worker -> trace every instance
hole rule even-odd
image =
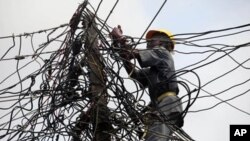
[[[171,53],[174,51],[175,43],[172,38],[172,34],[165,30],[151,30],[147,32],[146,36],[147,46],[145,50],[129,49],[130,47],[126,43],[126,37],[122,33],[121,27],[119,26],[112,29],[111,36],[125,48],[120,50],[120,55],[123,59],[123,62],[126,70],[131,77],[135,79],[140,83],[143,88],[148,88],[149,94],[151,100],[152,110],[152,118],[150,118],[151,122],[150,121],[148,127],[146,130],[146,135],[145,137],[146,141],[168,141],[170,136],[173,132],[173,126],[181,128],[184,122],[182,117],[183,107],[182,109],[181,99],[177,96],[179,92],[177,81],[175,74],[175,70],[174,61]],[[135,66],[129,61],[134,58],[137,59],[141,68],[142,69],[135,69]]]

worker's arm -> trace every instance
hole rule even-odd
[[[130,61],[131,59],[136,58],[138,59],[139,58],[139,54],[138,50],[134,49],[132,49],[131,45],[126,43],[126,37],[124,36],[120,25],[118,25],[118,27],[113,28],[112,32],[110,34],[111,38],[113,39],[114,45],[120,48],[118,52],[120,57],[122,58],[124,66],[127,72],[127,73],[132,75],[133,71],[135,67]]]
[[[123,62],[125,69],[129,75],[133,76],[133,72],[135,71],[134,68],[135,70],[135,65],[130,62],[131,59],[136,58],[138,59],[139,57],[139,51],[135,49],[131,50],[128,50],[120,52],[119,53],[120,57],[122,57]]]

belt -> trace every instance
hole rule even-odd
[[[174,92],[166,92],[162,94],[157,98],[157,101],[161,101],[162,100],[166,97],[171,96],[176,96],[176,93]]]

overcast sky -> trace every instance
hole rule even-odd
[[[175,34],[185,33],[200,32],[231,27],[237,26],[250,23],[250,0],[168,0],[164,7],[150,28],[158,28],[167,29],[171,31]],[[78,4],[83,1],[79,0],[0,0],[0,37],[15,34],[15,35],[26,32],[31,32],[52,27],[55,27],[68,22],[78,6]],[[206,111],[189,113],[185,119],[185,124],[183,128],[191,137],[198,141],[225,141],[229,140],[229,124],[250,124],[250,116],[224,103],[214,108]],[[111,26],[121,25],[125,34],[137,37],[141,36],[163,2],[162,0],[121,0],[107,23]],[[237,66],[230,56],[218,61],[213,64],[203,68],[195,70],[200,77],[202,85]],[[243,69],[238,70],[205,86],[203,89],[211,93],[217,93],[225,89],[234,84],[242,82],[250,78],[249,70]],[[175,53],[174,57],[177,70],[200,60],[207,55],[186,55]],[[209,44],[223,43],[231,45],[249,42],[249,32],[230,38],[216,39],[205,42],[198,42],[200,45],[204,43]],[[229,102],[232,105],[250,113],[250,92]],[[213,97],[210,98],[198,99],[190,110],[194,111],[212,106],[221,101]],[[98,16],[105,20],[116,0],[109,0],[102,3]],[[241,87],[232,90],[219,96],[222,99],[230,98],[249,89],[250,84],[249,82]],[[232,54],[233,58],[240,62],[244,61],[250,57],[249,53],[250,49],[248,48],[240,49]],[[197,48],[176,44],[176,50],[181,51],[196,51]],[[184,77],[195,83],[197,82],[194,76],[188,75]],[[96,8],[100,0],[88,0]],[[0,41],[0,49],[9,47],[9,45]],[[8,70],[3,68],[0,72],[2,77]],[[248,62],[243,65],[250,68],[250,63]],[[6,67],[10,65],[1,63],[2,66]],[[201,95],[208,95],[207,93],[201,92]],[[218,54],[215,58],[222,54]]]

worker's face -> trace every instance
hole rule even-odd
[[[161,45],[161,44],[165,39],[166,41],[166,36],[165,35],[160,33],[160,34],[157,33],[153,35],[151,39],[147,41],[147,48],[153,48],[153,47]]]
[[[153,48],[157,46],[163,45],[164,43],[164,47],[168,47],[166,48],[170,49],[170,46],[168,46],[167,42],[169,42],[169,38],[166,38],[166,36],[162,34],[155,34],[155,36],[154,34],[150,40],[147,40],[147,47],[148,49]]]
[[[160,45],[160,43],[159,39],[155,39],[151,38],[153,39],[147,40],[147,48],[149,49],[154,47]]]

